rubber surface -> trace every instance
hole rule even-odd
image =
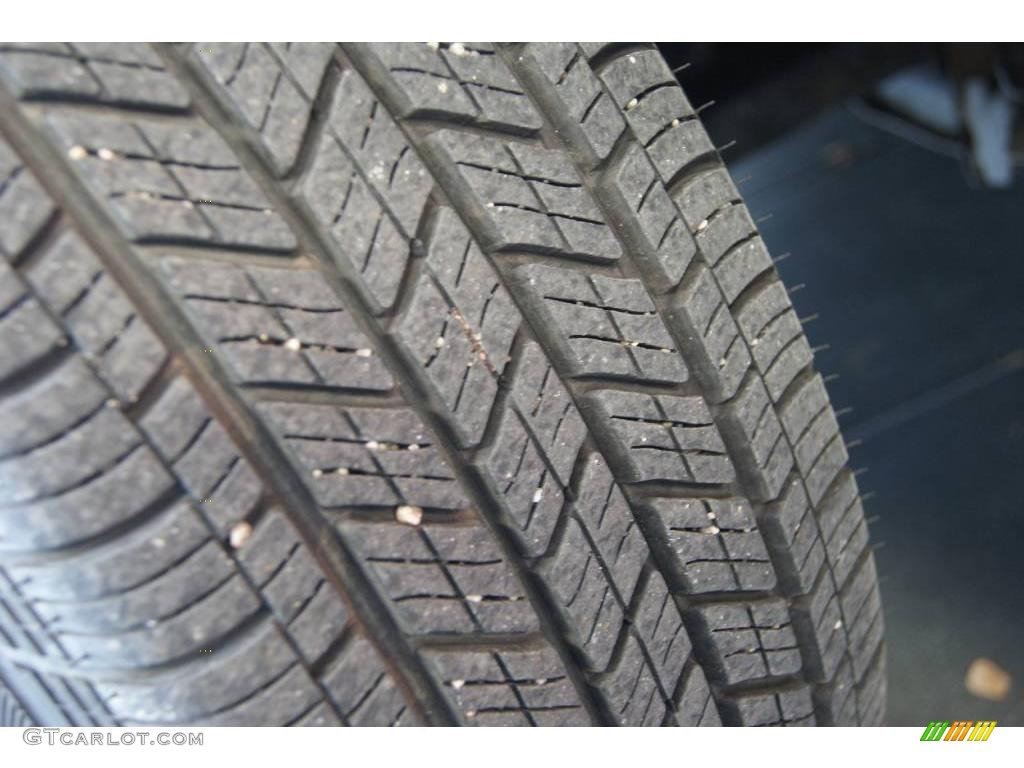
[[[800,324],[746,208],[691,105],[651,45],[205,44],[187,45],[0,45],[0,423],[0,676],[0,716],[43,723],[697,725],[880,724],[884,708],[884,655],[878,587],[862,510],[841,434]]]

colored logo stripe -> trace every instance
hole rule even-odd
[[[987,741],[997,723],[996,721],[980,721],[976,723],[972,721],[954,721],[951,725],[950,721],[931,721],[925,729],[920,739],[922,741]]]
[[[975,741],[987,741],[991,733],[996,725],[996,721],[980,721],[974,728],[968,738],[968,740]]]
[[[932,721],[926,728],[920,740],[923,741],[936,741],[940,740],[944,732],[949,726],[949,721]]]

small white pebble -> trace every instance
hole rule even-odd
[[[319,478],[323,476],[323,470],[318,468],[314,469],[313,469],[311,474],[315,478]]]
[[[420,450],[420,446],[418,444],[414,443],[410,444],[407,448],[408,451],[416,451]]]
[[[99,158],[105,161],[111,161],[115,159],[116,155],[113,151],[108,148],[101,148],[96,152]]]
[[[628,112],[638,106],[638,98],[633,98],[626,104],[625,108]]]
[[[467,718],[467,719],[471,719],[475,717],[477,713],[476,710],[466,710],[465,714]]]
[[[265,343],[270,340],[268,334],[264,333],[259,333],[258,338],[261,343]]]
[[[445,82],[440,82],[438,85],[439,92],[443,94],[447,93],[448,89],[448,84]]]
[[[355,353],[357,357],[366,358],[373,356],[373,350],[366,348],[361,348],[357,349]]]
[[[540,685],[544,685],[548,682],[546,678],[538,678],[535,680],[535,684]]]
[[[678,118],[676,118],[671,121],[671,126],[673,127],[677,127],[681,124]]]
[[[838,630],[842,628],[843,624],[842,620],[837,620],[834,625],[834,630]]]
[[[287,349],[291,351],[298,351],[301,349],[302,345],[301,341],[296,337],[292,337],[285,342],[283,346]]]
[[[636,63],[636,57],[632,55],[628,56],[629,63],[634,64]]]
[[[115,398],[106,399],[105,406],[112,409],[120,407],[120,401]]]
[[[465,681],[460,679],[456,679],[451,681],[451,685],[454,690],[459,690],[465,685]]]
[[[435,341],[435,347],[439,349],[445,346],[446,342],[443,337],[438,337]]]
[[[535,504],[540,502],[543,498],[543,488],[537,488],[534,493],[531,501]]]
[[[465,597],[466,601],[474,603],[481,603],[483,599],[483,596],[478,594],[470,594]]]
[[[438,42],[427,42],[426,45],[430,48],[434,50],[438,50],[440,46]]]
[[[83,146],[78,145],[71,147],[68,151],[68,156],[74,160],[81,160],[88,156],[88,151]]]
[[[710,535],[714,535],[719,534],[720,530],[716,525],[712,525],[701,529],[702,533]]]
[[[450,45],[448,50],[454,55],[459,56],[464,56],[468,55],[468,51],[464,45],[459,42],[455,42]]]
[[[703,219],[698,225],[696,229],[698,232],[702,231],[708,227],[709,223],[707,219]]]
[[[422,522],[423,510],[421,507],[409,505],[401,505],[396,508],[395,513],[396,520],[401,523],[412,526],[417,526]]]
[[[152,541],[153,546],[158,549],[162,549],[166,544],[165,540],[161,538],[157,538]]]
[[[253,529],[250,523],[244,521],[236,524],[231,530],[229,536],[229,542],[232,548],[237,549],[241,548],[251,536]]]
[[[349,469],[344,467],[340,467],[336,469],[336,474],[342,476],[347,476],[349,473]]]
[[[365,443],[366,450],[375,451],[381,448],[380,443],[374,440],[370,440]]]

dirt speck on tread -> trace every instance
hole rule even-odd
[[[400,523],[415,527],[420,525],[423,515],[423,508],[411,505],[401,505],[396,508],[395,513],[395,519]]]

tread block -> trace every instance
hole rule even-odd
[[[729,684],[797,673],[801,668],[801,658],[786,602],[776,598],[755,602],[700,605],[689,610],[706,629],[710,641],[706,650],[710,651],[714,666],[707,673]]]
[[[28,454],[0,461],[0,498],[18,505],[62,495],[88,484],[95,478],[123,460],[140,446],[139,438],[121,413],[111,408],[103,408],[85,422],[52,442]]]
[[[853,474],[847,471],[841,473],[839,478],[821,502],[818,509],[818,521],[836,583],[843,584],[858,561],[861,554],[867,546],[868,533],[858,489]]]
[[[432,661],[466,724],[481,726],[504,725],[533,725],[544,726],[589,724],[589,719],[557,655],[549,649],[484,651],[467,649],[458,651],[428,651],[424,654]]]
[[[511,408],[506,408],[501,415],[497,433],[481,462],[491,478],[498,497],[505,508],[513,530],[524,553],[533,556],[543,554],[547,549],[553,531],[561,516],[564,499],[563,485],[549,468],[535,443],[528,433],[522,416]],[[567,469],[575,459],[575,451],[567,465]]]
[[[423,275],[417,285],[411,305],[395,332],[399,339],[413,354],[435,386],[438,394],[452,414],[452,421],[464,445],[473,445],[479,442],[488,421],[498,387],[497,377],[508,358],[507,350],[510,339],[506,340],[504,353],[499,347],[494,357],[475,320],[467,317],[460,308],[449,303],[429,276]],[[505,308],[509,317],[515,316],[510,303],[505,303]]]
[[[734,708],[743,723],[749,726],[814,726],[815,722],[811,694],[806,685],[793,688],[766,692],[757,692],[737,697],[728,704]]]
[[[43,190],[36,178],[24,168],[19,158],[4,140],[0,139],[0,204],[0,220],[5,224],[0,230],[0,254],[10,258],[18,256],[54,215],[56,207]]]
[[[849,458],[843,439],[840,435],[836,435],[821,452],[806,475],[805,485],[809,496],[813,504],[818,505],[840,471],[845,468]]]
[[[358,634],[323,675],[323,684],[335,705],[353,726],[391,726],[413,719],[413,715],[407,710],[403,697],[370,643]]]
[[[125,456],[124,460],[106,468],[93,479],[65,492],[32,502],[7,508],[1,517],[0,541],[7,548],[27,549],[47,549],[71,545],[97,535],[135,516],[168,494],[173,487],[173,480],[152,452],[147,447],[138,447]]]
[[[140,318],[125,294],[107,273],[91,250],[76,232],[68,230],[61,233],[46,253],[27,270],[26,277],[36,293],[64,323],[76,345],[123,402],[134,402],[167,358],[166,350],[146,322]]]
[[[260,606],[258,599],[239,576],[229,579],[201,601],[193,604],[180,613],[162,621],[151,619],[140,628],[107,635],[78,635],[67,633],[61,635],[62,646],[75,658],[87,658],[83,668],[93,664],[131,668],[162,664],[197,653],[201,649],[213,647],[241,623],[256,614]]]
[[[291,668],[295,661],[286,642],[270,623],[264,621],[229,648],[222,648],[219,653],[196,655],[182,666],[175,668],[156,685],[153,680],[97,684],[98,692],[108,701],[118,720],[136,723],[157,723],[167,721],[195,720],[233,707],[272,683]]]
[[[504,558],[490,531],[481,523],[462,525],[424,523],[415,527],[393,523],[366,523],[346,522],[339,525],[342,534],[363,558],[391,600],[402,623],[414,634],[445,633],[524,633],[538,631],[537,618],[516,575]]]
[[[677,724],[681,726],[701,726],[705,727],[722,725],[719,713],[706,678],[702,670],[698,665],[694,664],[687,670],[676,695],[677,703],[675,717]]]
[[[531,43],[526,46],[526,55],[531,56],[554,87],[570,117],[579,124],[597,159],[603,159],[609,154],[617,138],[625,128],[625,121],[582,56],[579,47],[572,43]]]
[[[609,570],[619,592],[626,599],[633,594],[641,570],[649,555],[647,544],[633,517],[625,498],[601,455],[596,453],[591,455],[581,477],[574,506],[578,516],[589,533]]]
[[[226,581],[234,572],[231,562],[215,542],[207,540],[199,549],[155,578],[128,590],[97,599],[36,603],[36,612],[61,633],[78,634],[118,634],[143,626],[155,626],[183,611],[194,602],[199,602]]]
[[[415,237],[426,199],[433,186],[433,181],[421,162],[406,141],[401,130],[365,84],[352,71],[345,71],[342,76],[327,122],[327,130],[334,143],[352,157],[362,176],[395,218],[401,233],[407,238]]]
[[[714,271],[726,299],[731,305],[737,299],[754,279],[773,268],[773,263],[763,242],[760,237],[752,237],[730,248],[715,265]],[[797,320],[797,330],[802,331]]]
[[[586,256],[603,261],[615,261],[621,256],[621,247],[592,198],[586,190],[566,153],[534,146],[444,130],[429,139],[451,157],[459,173],[481,204],[504,249],[524,248]]]
[[[692,347],[693,356],[699,359],[710,389],[709,396],[716,401],[726,401],[734,396],[751,364],[750,353],[741,338],[739,330],[709,269],[699,264],[686,279],[674,300],[678,313],[675,317],[681,324],[686,338],[699,338],[701,343]]]
[[[267,686],[233,707],[211,716],[201,718],[198,724],[209,726],[245,726],[255,722],[262,722],[268,725],[288,725],[297,716],[322,700],[321,694],[305,670],[297,664]]]
[[[215,246],[237,246],[272,251],[290,251],[297,245],[291,231],[247,173],[242,171],[234,154],[213,129],[194,121],[165,123],[147,119],[67,113],[48,108],[43,118],[59,149],[69,154],[73,168],[98,199],[106,201],[124,237],[141,243],[186,242]]]
[[[581,375],[631,376],[659,382],[679,383],[689,378],[686,367],[644,287],[638,280],[615,279],[538,265],[517,269],[522,281],[534,297],[535,306],[551,318],[550,327],[558,331],[574,372]]]
[[[676,190],[676,201],[690,231],[696,232],[701,223],[709,219],[714,212],[730,204],[741,202],[741,197],[727,169],[723,167],[717,167],[701,173],[688,180]]]
[[[334,96],[322,139],[299,191],[316,218],[361,275],[380,310],[390,308],[395,301],[413,250],[423,246],[418,239],[421,218],[434,182],[405,140],[400,130],[362,81],[351,72],[344,72]]]
[[[497,123],[533,132],[541,126],[541,120],[527,96],[489,43],[382,43],[369,46],[391,73],[393,81],[402,92],[413,110],[428,113],[440,113],[473,121]]]
[[[791,593],[802,594],[810,591],[825,560],[825,547],[818,530],[818,525],[800,479],[795,478],[785,483],[779,499],[769,505],[762,529],[764,535],[769,541],[779,542],[774,551],[779,554],[779,578],[785,580]]]
[[[600,687],[612,705],[613,714],[619,725],[632,727],[641,726],[660,726],[665,718],[667,706],[643,655],[639,642],[631,635],[627,635],[621,657],[617,663],[602,681]]]
[[[0,423],[4,424],[4,433],[0,440],[0,455],[6,457],[11,454],[33,451],[57,439],[97,413],[103,407],[108,393],[77,357],[71,357],[62,363],[55,374],[34,382],[24,389],[13,393],[0,404]]]
[[[661,480],[715,484],[730,482],[734,477],[733,467],[725,451],[725,447],[704,401],[698,396],[651,395],[625,391],[597,390],[592,395],[608,415],[628,462],[629,479],[634,481]]]
[[[288,627],[299,651],[306,660],[312,662],[322,657],[343,631],[349,618],[349,611],[333,589],[321,581],[310,600],[292,620]]]
[[[311,113],[312,105],[332,54],[332,45],[327,43],[198,43],[192,46],[190,57],[210,74],[222,88],[227,98],[248,124],[260,134],[280,174],[288,171],[295,162]]]
[[[864,676],[882,639],[883,629],[880,597],[877,584],[877,576],[873,559],[865,558],[847,584],[842,587],[840,594],[844,626],[846,626],[853,669],[855,676],[860,679]]]
[[[451,470],[418,417],[408,408],[350,408],[292,403],[267,403],[260,406],[260,411],[277,429],[283,441],[292,451],[316,499],[323,507],[411,504],[427,508],[460,509],[468,506]]]
[[[869,726],[878,726],[884,724],[887,681],[885,673],[885,650],[883,646],[879,653],[857,686],[857,691],[856,695],[861,724]]]
[[[786,433],[794,444],[798,443],[816,417],[828,408],[829,400],[821,375],[815,374],[798,379],[779,409],[779,415]]]
[[[753,492],[762,500],[769,500],[777,497],[793,465],[793,456],[788,443],[783,434],[781,424],[760,378],[751,377],[744,384],[733,401],[725,406],[728,414],[746,438],[742,450],[746,457]]]
[[[692,651],[692,645],[686,631],[678,608],[660,572],[653,569],[649,575],[632,618],[633,627],[642,640],[653,665],[655,674],[661,682],[664,689],[671,695],[679,682],[684,666],[689,659]]]
[[[578,520],[571,518],[556,553],[543,565],[542,571],[571,620],[573,640],[585,655],[590,668],[597,671],[605,670],[610,662],[624,617],[623,610],[614,593],[610,575],[601,564],[598,554],[589,543]]]
[[[427,258],[429,273],[421,277],[412,302],[397,330],[399,337],[421,361],[454,415],[454,424],[469,443],[478,442],[489,416],[497,388],[496,381],[509,361],[512,339],[522,320],[509,295],[457,216],[450,208],[440,208],[429,239]]]
[[[647,241],[644,246],[634,249],[635,258],[650,269],[654,284],[658,289],[668,291],[680,281],[696,253],[696,244],[668,193],[655,171],[650,160],[640,147],[634,144],[629,149],[624,159],[607,182],[616,188],[640,225]]]
[[[833,578],[827,569],[823,569],[809,595],[798,599],[793,608],[794,625],[804,647],[805,658],[809,657],[808,674],[814,675],[813,679],[823,682],[833,680],[847,653],[847,632],[844,628],[839,598],[836,593]]]
[[[727,499],[654,499],[649,502],[653,513],[651,517],[663,529],[666,543],[674,557],[673,576],[678,579],[685,592],[692,594],[710,592],[744,590],[767,590],[775,587],[776,579],[769,555],[757,526],[750,501],[740,498]]]
[[[35,298],[28,298],[0,317],[0,342],[6,351],[0,360],[0,379],[4,379],[44,360],[67,345],[67,339],[63,332],[49,317],[40,303]]]
[[[520,316],[498,277],[452,208],[443,207],[438,210],[437,219],[428,245],[426,260],[432,275],[436,279],[465,321],[471,325],[487,353],[491,368],[500,375],[507,363],[512,339],[521,322]]]
[[[767,371],[775,360],[797,336],[802,334],[802,328],[790,303],[789,298],[781,281],[776,280],[767,284],[748,300],[743,302],[736,314],[737,321],[750,348],[755,362],[762,373]]]
[[[387,391],[395,385],[367,339],[321,276],[315,271],[246,267],[180,258],[164,258],[159,265],[169,286],[180,295],[190,315],[209,343],[217,345],[240,382],[254,385],[286,383]]]
[[[286,626],[303,611],[324,583],[316,563],[305,546],[300,545],[291,552],[287,560],[262,588],[262,596],[280,622]]]
[[[11,566],[9,570],[13,579],[25,583],[23,590],[28,597],[40,601],[58,601],[93,600],[132,591],[158,577],[169,567],[196,552],[209,538],[209,532],[191,503],[183,499],[171,503],[166,510],[151,521],[118,538],[114,545],[93,547],[62,561],[58,569],[47,563],[36,566]]]
[[[190,103],[187,92],[173,76],[165,70],[161,60],[148,45],[137,43],[29,43],[15,44],[5,43],[0,49],[0,71],[19,97],[29,100],[52,98],[81,99],[103,103],[182,109]]]
[[[563,487],[568,485],[573,467],[581,445],[586,435],[586,428],[571,396],[540,346],[530,339],[525,339],[516,373],[511,383],[512,395],[522,414],[547,457]]]
[[[698,246],[707,264],[715,269],[717,273],[724,257],[739,245],[756,235],[756,227],[745,205],[741,204],[728,204],[712,213],[710,217],[699,223],[695,235]]]

